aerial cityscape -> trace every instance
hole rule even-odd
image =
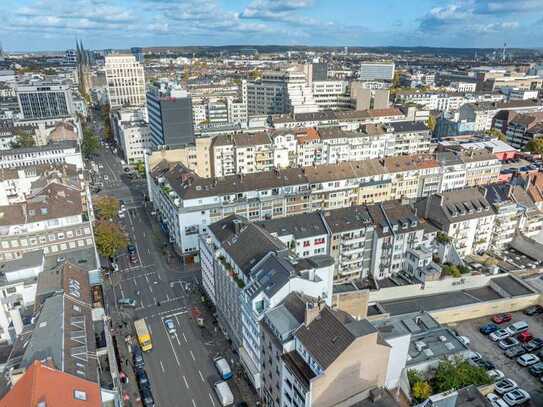
[[[0,402],[0,407],[534,407],[543,406],[543,0],[385,0],[381,2],[307,0],[5,0],[0,3]]]

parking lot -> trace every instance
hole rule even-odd
[[[483,358],[495,364],[496,368],[502,371],[505,375],[505,377],[513,380],[522,388],[531,394],[532,400],[529,406],[543,406],[543,385],[538,378],[533,377],[529,372],[527,367],[522,367],[516,362],[516,358],[510,359],[505,356],[503,350],[498,346],[497,342],[492,342],[488,337],[479,332],[479,327],[492,322],[490,316],[482,318],[465,321],[450,327],[456,330],[459,335],[466,336],[470,339],[470,349],[481,354]],[[512,321],[501,325],[500,328],[505,327],[512,323],[523,320],[529,324],[529,331],[536,337],[543,338],[543,315],[529,316],[525,315],[521,312],[514,312]]]

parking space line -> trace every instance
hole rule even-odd
[[[210,399],[212,403],[213,407],[215,407],[215,403],[213,398],[211,394],[212,393],[208,393]]]
[[[196,407],[197,406],[195,401],[196,400],[192,399],[192,403],[194,407]]]
[[[205,382],[205,381],[202,373],[199,369],[199,374],[201,378],[202,382],[206,383]]]
[[[195,357],[192,351],[193,350],[190,350],[190,354],[193,360],[194,361],[195,361]]]
[[[183,374],[183,378],[186,388],[189,389],[189,386],[186,378]]]
[[[187,339],[183,331],[183,336],[186,343],[188,343]]]
[[[165,370],[162,360],[160,360],[160,364],[162,372],[163,372],[164,374]]]

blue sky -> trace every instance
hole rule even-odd
[[[543,0],[266,0],[0,0],[0,40],[6,50],[53,50],[73,47],[75,38],[81,38],[88,48],[124,48],[132,46],[261,44],[347,46],[388,46],[501,47],[505,41],[512,47],[543,47]]]

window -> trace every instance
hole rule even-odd
[[[87,395],[85,391],[79,390],[74,390],[74,399],[79,400],[87,401]]]

